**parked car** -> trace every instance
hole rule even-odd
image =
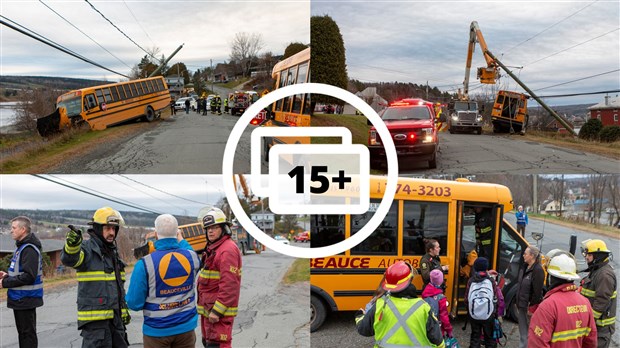
[[[428,161],[429,168],[433,169],[437,167],[437,161],[438,139],[435,124],[432,103],[419,99],[405,99],[394,103],[381,111],[379,115],[388,129],[393,140],[399,160],[405,158],[411,161]],[[370,129],[368,146],[370,153],[371,167],[385,165],[386,156],[383,144],[374,126]]]
[[[297,242],[309,242],[310,240],[310,235],[309,231],[305,231],[298,234],[294,237],[294,241]]]
[[[284,237],[280,235],[278,235],[274,237],[275,240],[283,243],[288,245],[290,244],[287,238]]]
[[[192,110],[196,110],[197,106],[197,104],[196,100],[192,97],[184,97],[177,99],[177,101],[175,103],[175,109],[178,110],[184,110],[185,106],[185,101],[189,99],[190,101],[190,109]]]

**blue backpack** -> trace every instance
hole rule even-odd
[[[439,300],[446,297],[442,294],[438,294],[438,295],[427,297],[423,299],[431,306],[431,310],[437,320],[439,320]]]

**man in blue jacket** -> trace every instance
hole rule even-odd
[[[517,220],[517,230],[524,238],[525,236],[525,229],[528,223],[528,218],[527,213],[523,210],[523,206],[519,204],[518,209],[518,210],[515,214],[515,216]]]
[[[143,334],[143,341],[144,347],[165,347],[186,348],[195,347],[196,338],[194,330],[196,329],[198,316],[196,308],[196,297],[194,287],[197,272],[200,267],[200,261],[188,242],[184,240],[178,229],[178,223],[175,217],[169,214],[164,214],[157,217],[155,221],[155,228],[158,239],[155,243],[155,251],[139,260],[134,267],[126,299],[129,309],[136,311],[142,310],[144,315]]]

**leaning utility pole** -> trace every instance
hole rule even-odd
[[[152,77],[157,75],[161,70],[171,59],[171,58],[175,56],[178,51],[185,45],[183,44],[182,44],[163,62],[161,64],[155,71],[148,76],[148,77]]]

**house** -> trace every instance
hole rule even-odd
[[[263,213],[254,213],[250,216],[252,221],[257,227],[263,231],[268,234],[272,234],[274,230],[275,224],[275,214],[268,212]]]
[[[616,97],[605,96],[604,101],[589,107],[590,113],[590,118],[596,118],[602,121],[603,126],[614,125],[620,125],[619,117],[620,101],[620,97],[616,96]]]
[[[166,77],[166,82],[169,88],[169,90],[172,96],[176,98],[180,96],[184,89],[185,88],[184,84],[184,80],[183,76],[173,75],[169,75],[171,76]]]
[[[62,264],[60,258],[60,254],[64,246],[65,242],[64,240],[50,239],[41,239],[42,249],[43,253],[45,253],[49,256],[51,264],[51,268],[56,269]],[[2,234],[0,237],[0,258],[4,258],[8,255],[13,255],[16,249],[15,242],[10,235]]]
[[[377,87],[368,87],[360,92],[354,94],[363,100],[369,105],[377,112],[381,111],[384,108],[388,105],[387,101],[379,95],[377,93]],[[343,112],[345,114],[356,114],[356,110],[352,105],[345,104]]]

